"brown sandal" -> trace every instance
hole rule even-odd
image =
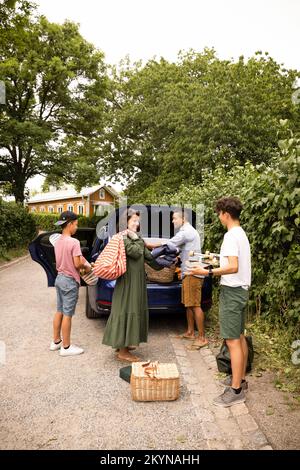
[[[186,339],[191,341],[195,341],[197,337],[195,336],[191,336],[184,334],[179,334],[181,335],[176,335],[175,338],[180,339]]]
[[[140,362],[143,361],[139,358],[130,354],[131,355],[125,356],[119,356],[117,353],[116,357],[119,361],[132,363],[135,362]]]
[[[209,342],[208,341],[202,344],[196,343],[194,343],[189,346],[187,346],[187,349],[191,351],[197,351],[204,347],[208,346]]]

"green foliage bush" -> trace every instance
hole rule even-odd
[[[240,198],[244,205],[241,222],[249,238],[252,251],[252,283],[250,303],[250,311],[267,319],[274,324],[283,324],[295,327],[295,335],[300,332],[300,179],[300,139],[292,136],[288,139],[279,141],[280,156],[274,159],[269,166],[263,165],[255,166],[248,162],[244,167],[238,166],[230,170],[220,167],[213,172],[206,171],[202,185],[181,187],[178,192],[156,202],[191,204],[195,207],[199,204],[203,203],[205,207],[205,231],[204,248],[213,251],[219,251],[224,231],[214,211],[215,200],[223,196],[236,196]]]
[[[51,214],[37,213],[33,213],[32,215],[37,225],[39,230],[46,231],[54,231],[56,228],[54,224],[59,218],[59,214]],[[94,216],[90,217],[82,216],[78,216],[78,227],[96,227],[97,223],[105,216]]]
[[[22,205],[11,202],[5,202],[0,197],[0,256],[5,255],[6,250],[23,246],[33,239],[37,231],[37,228],[35,220]]]
[[[295,82],[300,72],[285,69],[266,53],[258,52],[248,60],[242,56],[235,60],[220,59],[214,50],[205,48],[201,53],[195,51],[181,52],[176,60],[171,63],[163,59],[159,60],[153,59],[144,64],[140,63],[133,66],[126,61],[117,72],[113,84],[116,88],[115,101],[111,108],[112,122],[106,137],[110,145],[105,146],[102,165],[108,178],[126,178],[128,183],[125,193],[132,198],[143,195],[146,188],[156,191],[173,192],[175,186],[205,183],[205,169],[214,170],[223,164],[229,169],[249,161],[256,165],[269,162],[277,148],[280,118],[287,118],[292,130],[297,131],[300,127],[300,107],[291,100]]]

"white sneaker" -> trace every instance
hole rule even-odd
[[[78,355],[84,353],[84,351],[83,349],[79,347],[74,345],[69,345],[71,346],[67,349],[64,349],[64,347],[61,347],[60,352],[59,354],[62,356],[69,356]]]
[[[59,341],[61,342],[57,344],[53,341],[51,341],[50,348],[49,347],[50,351],[56,351],[60,349],[62,345],[62,341]]]

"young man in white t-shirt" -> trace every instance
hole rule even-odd
[[[219,319],[220,319],[220,332],[229,349],[231,360],[232,375],[223,382],[227,386],[222,394],[213,401],[215,405],[226,407],[245,401],[245,391],[248,387],[245,377],[248,355],[247,343],[244,335],[246,311],[248,299],[248,290],[251,284],[251,255],[249,241],[244,231],[240,225],[239,217],[242,209],[242,205],[238,198],[230,197],[225,197],[218,200],[216,206],[216,211],[222,224],[227,230],[222,243],[220,254],[220,267],[207,270],[201,267],[196,267],[190,271],[190,275],[216,275],[221,276]]]

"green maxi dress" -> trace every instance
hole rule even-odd
[[[151,253],[146,247],[143,239],[139,237],[135,240],[125,236],[124,240],[126,255],[127,268],[126,273],[117,279],[112,300],[111,313],[107,322],[102,343],[117,348],[124,348],[133,345],[137,346],[142,342],[147,342],[149,318],[145,268],[144,267],[145,262],[157,270],[163,269],[156,262]]]

